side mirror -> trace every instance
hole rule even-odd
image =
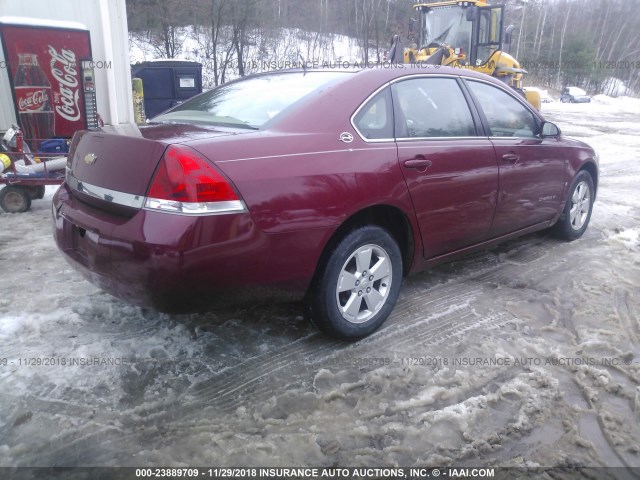
[[[540,136],[543,138],[556,137],[560,136],[561,132],[559,128],[554,124],[550,122],[545,121],[542,125],[541,132]]]
[[[478,17],[478,7],[476,6],[468,6],[466,12],[466,20],[472,22],[470,21],[475,21]]]

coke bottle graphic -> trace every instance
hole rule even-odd
[[[14,87],[18,110],[20,126],[23,130],[24,136],[34,150],[41,142],[54,136],[54,123],[55,119],[52,107],[52,90],[50,82],[38,63],[38,58],[36,54],[22,53],[19,56],[19,63],[14,82]]]

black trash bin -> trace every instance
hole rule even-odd
[[[195,95],[202,92],[202,64],[197,62],[176,60],[158,60],[143,62],[131,66],[132,77],[142,79],[143,84],[145,113],[147,118],[151,118]]]

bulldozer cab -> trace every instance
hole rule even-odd
[[[475,67],[487,64],[495,52],[502,50],[503,13],[504,5],[490,6],[480,1],[443,1],[445,2],[423,3],[413,6],[420,14],[419,36],[417,40],[417,59],[419,62],[421,54],[428,55],[432,53],[434,48],[439,48],[446,45],[454,50],[456,58],[458,64]]]
[[[483,0],[447,0],[415,4],[414,8],[419,12],[419,28],[416,36],[414,32],[415,19],[409,29],[408,45],[404,47],[398,34],[394,36],[387,58],[393,63],[413,63],[449,66],[468,69],[494,76],[523,95],[536,109],[540,109],[540,94],[534,90],[528,90],[523,87],[523,75],[527,73],[510,53],[512,25],[503,30],[504,5],[490,5]]]
[[[478,66],[489,62],[493,54],[497,51],[503,51],[503,41],[502,37],[503,27],[503,6],[493,6],[489,7],[477,7],[476,14],[477,18],[474,22],[475,29],[474,44],[471,51],[470,64]]]

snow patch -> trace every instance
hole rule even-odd
[[[612,240],[618,242],[630,249],[636,250],[640,248],[640,228],[632,228],[623,230],[609,237]]]
[[[44,330],[47,330],[57,323],[62,324],[69,324],[80,323],[80,320],[74,315],[62,310],[56,310],[49,313],[33,313],[31,312],[20,315],[12,315],[0,317],[0,338],[7,339],[14,337],[24,338],[25,336],[38,335]]]

